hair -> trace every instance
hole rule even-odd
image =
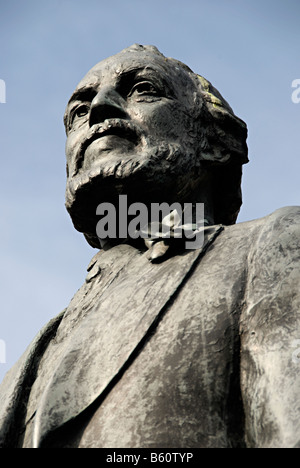
[[[242,165],[248,163],[247,132],[246,123],[236,116],[227,102],[212,84],[203,77],[193,72],[187,65],[173,58],[167,58],[154,46],[135,44],[123,51],[143,51],[159,55],[172,64],[176,65],[188,73],[195,85],[201,98],[201,111],[199,115],[199,157],[203,163],[210,167],[213,173],[214,215],[216,224],[230,225],[235,223],[242,203],[241,181],[242,177]]]
[[[247,138],[247,127],[245,123],[234,114],[230,106],[216,89],[206,79],[199,75],[193,75],[197,77],[199,83],[198,88],[205,104],[206,116],[206,122],[204,134],[204,140],[202,144],[203,149],[200,155],[202,160],[212,162],[213,180],[214,210],[215,222],[227,225],[235,224],[242,202],[241,182],[242,176],[242,165],[248,163],[248,150],[246,142]]]

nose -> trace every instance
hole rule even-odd
[[[114,88],[109,86],[104,86],[98,93],[94,98],[91,104],[89,122],[91,126],[95,124],[103,122],[105,119],[114,118],[128,118],[128,115],[125,110],[125,106],[126,102],[118,92]]]

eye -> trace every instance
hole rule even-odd
[[[147,81],[143,81],[135,84],[131,90],[128,96],[136,95],[138,96],[149,95],[154,96],[152,95],[157,95],[159,94],[157,89],[151,82]]]
[[[80,106],[76,108],[72,115],[73,122],[76,117],[78,118],[81,118],[87,115],[89,111],[89,107],[86,105],[80,105]]]
[[[86,104],[82,104],[77,107],[71,112],[69,122],[69,130],[70,128],[75,127],[82,122],[86,121],[86,117],[89,113],[89,106]]]

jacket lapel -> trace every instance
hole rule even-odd
[[[40,447],[47,435],[75,417],[92,404],[131,362],[147,337],[153,331],[160,318],[166,311],[170,302],[176,293],[180,289],[193,266],[223,228],[219,226],[207,228],[203,248],[170,258],[161,264],[151,264],[144,255],[132,258],[128,265],[123,269],[95,303],[93,308],[83,320],[75,332],[70,335],[64,354],[42,396],[35,418],[33,447]]]

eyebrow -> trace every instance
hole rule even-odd
[[[174,93],[170,84],[164,75],[164,69],[162,74],[160,70],[154,68],[150,65],[144,65],[146,66],[130,69],[125,71],[120,74],[118,81],[118,85],[126,84],[127,78],[142,78],[148,75],[156,80],[160,85],[165,87],[169,94],[173,97]]]
[[[93,85],[89,86],[83,86],[79,88],[77,88],[71,96],[68,102],[67,107],[75,101],[80,100],[86,100],[90,99],[94,97],[96,93],[95,87]],[[130,68],[122,72],[118,78],[118,82],[119,82],[125,77],[135,75],[144,71],[150,71],[154,73],[158,72],[151,67],[147,65],[144,66],[146,67]]]
[[[73,103],[77,101],[92,101],[97,93],[95,86],[91,85],[92,86],[84,86],[75,90],[68,102],[66,109],[66,115],[70,110]],[[149,72],[155,75],[156,79],[162,82],[161,83],[165,85],[170,92],[170,88],[166,80],[156,72],[158,71],[148,65],[143,66],[145,67],[132,68],[122,72],[118,79],[119,85],[123,81],[130,76],[141,76],[145,73]]]
[[[90,100],[95,96],[97,92],[93,86],[88,87],[84,86],[86,87],[79,88],[75,90],[68,102],[67,108],[75,101],[79,100],[83,101],[84,100]]]
[[[166,81],[165,80],[157,70],[148,65],[143,66],[145,67],[141,67],[130,69],[125,71],[120,75],[119,80],[120,81],[125,77],[130,76],[134,77],[135,76],[137,77],[141,75],[142,76],[145,74],[149,73],[153,75],[158,79],[162,81]]]
[[[64,115],[63,120],[66,131],[67,131],[69,114],[72,109],[72,104],[77,101],[90,101],[94,98],[97,93],[97,92],[93,86],[87,86],[89,87],[84,86],[75,90],[68,102]]]

